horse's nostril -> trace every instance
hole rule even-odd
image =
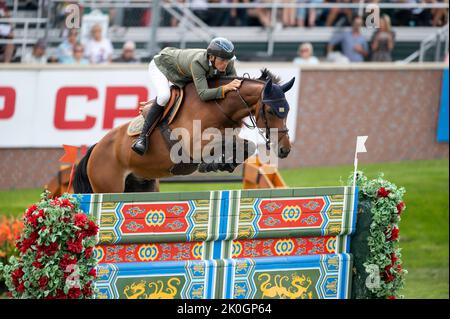
[[[280,155],[284,157],[285,157],[290,153],[290,149],[288,148],[280,148]]]

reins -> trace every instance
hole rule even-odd
[[[270,150],[271,139],[270,138],[270,129],[265,112],[263,105],[264,102],[262,94],[263,94],[264,90],[261,93],[261,101],[259,107],[259,112],[258,111],[258,106],[254,112],[257,113],[261,113],[264,121],[265,127],[265,135],[262,128],[261,130],[257,125],[257,115],[252,114],[250,105],[247,103],[240,93],[239,89],[235,90],[238,95],[240,99],[247,109],[251,124],[248,124],[244,121],[241,122],[249,129],[257,129],[259,133],[265,141],[267,151]],[[242,124],[234,120],[226,113],[221,105],[215,100],[216,105],[218,106],[220,110],[223,114],[229,121],[233,123],[233,127],[238,127]],[[288,129],[285,128],[279,131],[284,134],[282,136],[288,133]],[[249,73],[245,73],[242,81],[246,80],[245,75],[247,74],[249,80],[250,78]],[[279,136],[278,141],[282,138]]]

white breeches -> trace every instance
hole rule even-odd
[[[172,84],[158,68],[155,63],[153,59],[149,64],[148,70],[150,77],[150,81],[151,89],[155,91],[156,99],[157,103],[162,106],[166,106],[170,98],[170,88],[171,84]]]

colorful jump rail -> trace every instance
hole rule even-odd
[[[202,298],[303,298],[351,298],[354,257],[350,248],[351,235],[356,232],[357,196],[351,187],[327,187],[323,188],[305,188],[174,193],[145,193],[81,195],[81,207],[86,213],[94,216],[100,227],[95,255],[98,261],[97,298]]]

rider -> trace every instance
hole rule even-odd
[[[171,47],[166,47],[157,55],[152,60],[149,65],[149,70],[151,82],[156,91],[157,96],[155,102],[150,109],[144,123],[143,129],[140,135],[132,146],[133,150],[140,155],[144,155],[147,149],[147,136],[151,133],[150,129],[154,126],[164,112],[164,108],[170,99],[170,85],[173,84],[181,88],[188,83],[193,81],[199,96],[202,101],[206,101],[216,99],[223,99],[226,93],[238,89],[242,81],[236,79],[225,85],[215,88],[208,88],[207,78],[221,74],[228,76],[236,76],[236,71],[234,67],[235,54],[234,56],[234,46],[231,41],[224,38],[219,37],[213,39],[206,49],[179,49]]]

